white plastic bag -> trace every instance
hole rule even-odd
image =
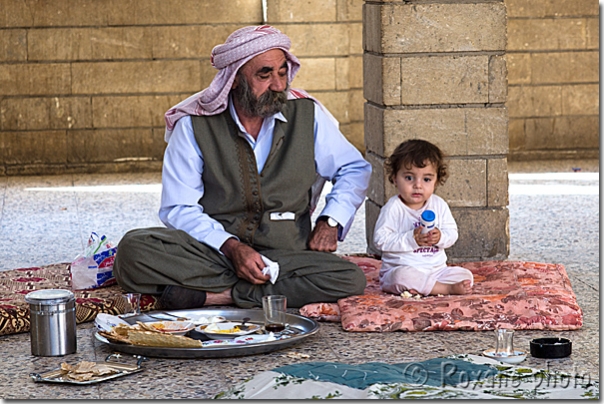
[[[78,255],[71,264],[71,274],[72,286],[74,290],[79,290],[94,289],[115,284],[116,280],[113,274],[113,265],[117,248],[113,246],[107,239],[105,235],[99,237],[97,233],[92,232],[85,250],[83,254]]]

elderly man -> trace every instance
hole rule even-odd
[[[289,52],[290,39],[270,25],[238,29],[212,51],[212,63],[219,71],[209,87],[178,104],[166,113],[166,148],[163,167],[160,217],[167,228],[136,229],[127,233],[119,244],[114,269],[118,282],[125,290],[160,295],[159,304],[163,309],[184,309],[211,305],[234,304],[245,308],[260,306],[263,294],[286,294],[289,307],[300,307],[311,302],[334,302],[343,297],[363,293],[366,278],[358,267],[332,254],[348,231],[358,208],[364,200],[371,170],[370,166],[338,130],[337,122],[321,104],[302,91],[288,88],[300,66],[298,59]],[[311,223],[313,195],[317,193],[316,179],[332,181],[333,187],[326,199],[326,205],[313,229]],[[262,271],[267,267],[278,267],[278,277]]]

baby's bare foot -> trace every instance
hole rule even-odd
[[[471,282],[470,280],[466,280],[450,285],[449,286],[449,293],[447,294],[458,295],[462,295],[471,293],[472,289]]]

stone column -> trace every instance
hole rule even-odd
[[[396,188],[388,182],[383,167],[384,161],[403,140],[414,138],[425,139],[438,145],[448,157],[449,180],[435,192],[449,203],[459,229],[458,241],[448,252],[450,262],[507,258],[509,251],[509,233],[507,157],[508,149],[508,116],[505,104],[507,93],[507,75],[505,58],[506,40],[506,10],[503,0],[465,1],[403,1],[374,0],[365,2],[363,12],[364,81],[366,158],[371,162],[374,171],[366,206],[368,253],[379,253],[373,246],[373,230],[380,209],[390,197],[396,194]]]

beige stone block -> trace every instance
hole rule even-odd
[[[554,118],[542,118],[526,119],[525,123],[526,137],[526,141],[522,150],[561,150],[568,149],[572,150],[585,149],[599,149],[599,115],[591,116],[566,116]]]
[[[586,31],[586,20],[582,18],[570,19],[557,19],[511,19],[508,23],[508,51],[565,50],[576,50],[585,49],[587,44]]]
[[[509,254],[509,212],[507,208],[500,208],[496,209],[488,208],[484,209],[478,208],[453,208],[452,213],[456,221],[458,227],[459,237],[456,243],[446,251],[450,262],[490,260],[502,260],[507,258]]]
[[[499,108],[470,108],[464,109],[466,126],[467,146],[466,152],[458,155],[504,155],[508,153],[508,146],[509,142],[508,135],[508,113],[505,107]]]
[[[153,57],[158,59],[175,58],[210,58],[213,47],[224,42],[230,34],[241,26],[231,24],[221,25],[168,26],[153,27],[149,28],[153,39]]]
[[[491,56],[489,59],[489,103],[505,103],[507,96],[507,73],[506,60],[505,56]]]
[[[6,98],[0,101],[0,130],[36,130],[59,129],[92,128],[92,120],[91,103],[89,97],[30,97],[26,98]]]
[[[71,93],[71,73],[69,64],[55,63],[49,63],[47,64],[8,64],[0,65],[0,88],[3,96],[24,95],[34,96],[43,95],[62,95]]]
[[[5,29],[0,31],[0,62],[23,62],[27,60],[27,31],[24,29]]]
[[[335,21],[337,16],[337,0],[267,0],[268,20],[272,23],[299,22],[307,23],[310,22],[320,22]]]
[[[348,58],[349,64],[349,84],[350,88],[356,88],[363,89],[363,56],[351,56]]]
[[[4,143],[3,147],[4,151],[4,164],[11,165],[17,165],[38,164],[42,163],[51,164],[63,164],[67,162],[66,153],[66,130],[46,130],[30,132],[22,131],[3,132]]]
[[[355,90],[348,90],[348,96],[349,100],[348,104],[349,114],[349,120],[352,122],[362,122],[364,117],[364,101],[362,90],[359,89]]]
[[[403,105],[442,104],[488,103],[488,72],[489,56],[444,56],[432,57],[410,57],[401,59],[401,72],[402,79],[401,92]]]
[[[567,17],[591,15],[592,16],[598,16],[599,12],[598,2],[590,0],[542,0],[538,1],[532,0],[505,0],[507,10],[508,18],[523,17]]]
[[[70,131],[67,142],[68,154],[68,162],[73,164],[128,161],[135,160],[162,160],[165,144],[161,131],[152,131],[151,128],[145,129],[121,129],[84,130]]]
[[[599,55],[597,51],[587,51],[585,52],[536,53],[531,55],[532,71],[532,83],[537,84],[578,83],[595,82],[599,82]]]
[[[349,54],[354,55],[363,55],[363,28],[362,23],[351,23],[347,26],[349,26],[349,42],[350,46],[349,49]]]
[[[586,18],[586,37],[587,43],[586,45],[587,49],[599,49],[599,27],[600,27],[598,18]]]
[[[200,67],[197,61],[184,61],[123,62],[78,63],[72,65],[73,89],[73,94],[99,94],[150,93],[196,92],[200,87]]]
[[[511,153],[521,150],[525,148],[526,141],[525,130],[525,119],[521,118],[517,119],[509,119],[509,127],[508,131],[509,135],[509,149]]]
[[[381,137],[383,146],[383,155],[388,157],[402,141],[409,139],[423,139],[434,143],[446,154],[451,156],[467,154],[467,137],[465,123],[465,112],[461,109],[420,109],[398,110],[385,110],[383,114],[383,133]]]
[[[28,60],[78,60],[147,59],[152,59],[152,38],[148,29],[139,27],[119,27],[117,28],[76,28],[36,29],[30,30],[28,34]]]
[[[337,21],[351,21],[362,22],[362,7],[365,0],[337,0]]]
[[[92,97],[93,122],[95,128],[128,128],[160,126],[165,126],[164,116],[165,112],[184,98],[173,95],[160,95],[154,96],[104,96]]]
[[[364,121],[365,143],[366,152],[372,152],[383,157],[385,155],[384,136],[384,121],[385,109],[369,103],[364,103]]]
[[[373,236],[375,228],[375,222],[376,224],[381,208],[382,207],[370,200],[366,200],[365,205],[365,224],[366,230],[367,252],[369,254],[374,254],[380,256],[381,252],[375,247],[373,240]]]
[[[363,154],[365,153],[364,136],[364,129],[363,122],[351,122],[351,123],[340,125],[340,129],[348,141]]]
[[[346,57],[342,57],[338,58],[335,58],[335,88],[338,90],[348,90],[350,87],[350,58]]]
[[[379,22],[382,32],[380,44],[380,48],[374,50],[380,53],[411,53],[500,51],[506,49],[506,15],[504,3],[473,3],[454,4],[393,4],[380,6],[380,18]]]
[[[599,115],[599,84],[586,84],[584,85],[568,85],[562,86],[562,113],[565,115]]]
[[[449,176],[444,185],[437,188],[436,193],[448,202],[451,207],[484,207],[487,203],[487,180],[486,159],[448,159],[447,162]]]
[[[185,24],[220,24],[229,23],[242,24],[239,26],[252,25],[258,25],[262,20],[262,0],[239,0],[217,1],[182,0],[162,1],[138,1],[108,0],[104,2],[106,9],[103,13],[107,15],[108,25],[167,25],[174,24],[178,25]]]
[[[531,83],[531,55],[528,53],[509,53],[505,55],[507,59],[508,81],[508,85],[529,84]]]
[[[562,114],[562,95],[561,86],[540,86],[536,87],[522,86],[510,86],[508,89],[508,100],[507,104],[510,118],[534,117],[557,116]]]
[[[348,91],[327,91],[323,92],[311,93],[311,95],[318,99],[342,125],[346,124],[350,122],[349,111],[349,106]]]
[[[509,187],[507,158],[494,158],[492,159],[487,159],[487,206],[492,207],[501,207],[508,206],[509,202],[508,191]]]
[[[285,24],[274,26],[290,37],[292,44],[290,51],[299,58],[312,57],[323,57],[346,56],[349,54],[350,42],[348,24],[335,24],[309,24],[297,25],[293,24],[289,25]]]
[[[364,97],[368,100],[376,103],[390,106],[401,104],[401,62],[399,58],[389,58],[366,53],[363,57],[364,80],[363,83]]]
[[[301,67],[292,83],[293,88],[301,88],[307,91],[316,91],[335,90],[336,80],[336,60],[333,58],[305,58],[300,59]]]
[[[51,1],[20,1],[4,0],[0,6],[0,27],[49,27],[72,26],[107,26],[106,10],[107,6],[106,2],[93,0],[73,0]]]

